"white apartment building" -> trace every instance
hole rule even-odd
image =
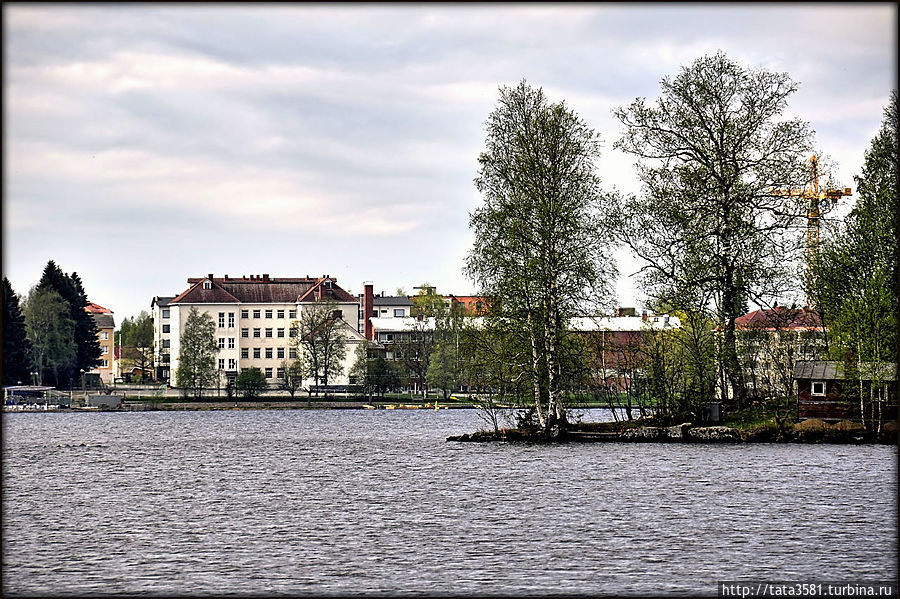
[[[161,362],[167,349],[169,358],[168,374],[173,384],[178,366],[179,341],[191,308],[209,314],[216,326],[215,336],[219,347],[217,363],[223,386],[227,380],[233,381],[242,369],[258,367],[273,387],[283,376],[281,362],[297,357],[290,335],[291,323],[297,320],[304,310],[319,301],[330,300],[334,302],[343,322],[347,344],[342,376],[329,382],[330,385],[346,385],[349,381],[349,372],[355,359],[355,348],[365,340],[357,331],[358,301],[335,283],[337,279],[327,276],[312,278],[270,278],[268,274],[217,278],[210,274],[204,278],[188,278],[189,288],[174,298],[154,298],[154,326],[158,336]],[[312,384],[311,378],[304,386]]]

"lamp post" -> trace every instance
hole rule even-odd
[[[86,391],[85,378],[85,370],[81,368],[82,387],[83,392],[84,404],[87,405]]]

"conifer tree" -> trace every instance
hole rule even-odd
[[[31,377],[30,358],[31,347],[27,337],[24,317],[20,305],[19,297],[14,291],[8,279],[3,277],[3,334],[2,351],[3,385],[13,385],[21,383],[32,383]]]

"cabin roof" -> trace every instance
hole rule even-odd
[[[794,366],[793,378],[797,380],[806,379],[829,380],[841,380],[845,379],[843,363],[835,361],[797,361]],[[897,381],[897,364],[890,362],[864,362],[859,365],[862,380]]]

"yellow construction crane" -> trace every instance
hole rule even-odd
[[[791,196],[808,199],[807,214],[806,257],[807,285],[807,305],[814,308],[810,295],[810,291],[814,278],[814,263],[818,253],[820,238],[820,219],[822,212],[827,210],[842,197],[852,195],[852,188],[834,189],[820,189],[817,157],[813,155],[810,159],[810,173],[808,187],[799,189],[773,190],[774,194]]]

